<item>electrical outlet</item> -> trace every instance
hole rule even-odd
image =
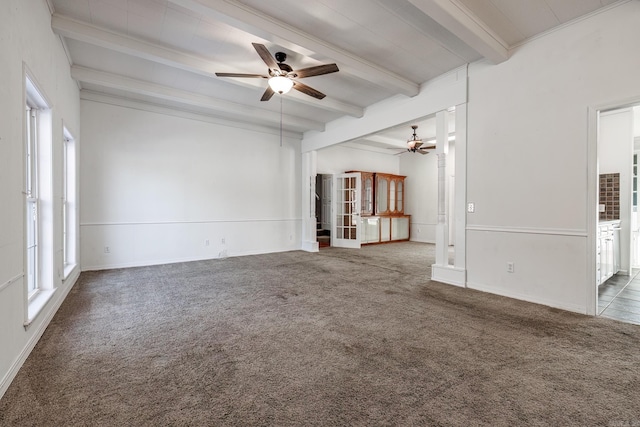
[[[507,272],[510,273],[514,273],[514,262],[507,262]]]
[[[110,252],[110,248],[109,246],[105,246],[104,249],[104,253],[109,254]]]
[[[206,239],[205,242],[205,246],[209,246],[210,244],[210,243],[209,239]]]
[[[469,202],[467,208],[467,212],[470,213],[474,213],[475,211],[475,203],[473,202]]]
[[[224,237],[222,237],[221,242],[223,244],[225,244],[226,240]]]

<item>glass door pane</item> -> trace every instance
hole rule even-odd
[[[360,248],[360,196],[361,188],[360,175],[355,173],[336,175],[335,187],[336,205],[334,240],[332,238],[332,245],[340,247]]]

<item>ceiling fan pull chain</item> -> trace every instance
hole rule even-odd
[[[283,113],[283,104],[282,95],[280,95],[280,147],[282,147],[282,135],[283,131],[282,129],[283,117],[282,119]]]

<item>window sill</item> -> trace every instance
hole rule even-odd
[[[65,265],[63,273],[63,281],[66,280],[73,271],[77,265],[78,264],[69,264]]]
[[[25,328],[30,326],[35,319],[55,293],[56,289],[49,289],[47,290],[41,290],[28,304],[28,314],[27,319],[24,324]]]

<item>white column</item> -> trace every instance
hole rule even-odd
[[[455,194],[455,206],[453,207],[455,216],[455,252],[454,265],[456,269],[462,270],[466,270],[466,159],[467,131],[466,127],[467,117],[467,104],[457,105],[455,112]]]
[[[316,231],[315,192],[316,194],[315,184],[317,160],[317,152],[315,151],[301,153],[301,172],[302,176],[301,197],[302,235],[301,249],[310,252],[316,252],[320,249],[317,242]]]
[[[448,236],[449,230],[448,225],[447,202],[448,195],[447,174],[448,134],[449,134],[448,123],[448,111],[444,110],[436,113],[436,152],[438,159],[438,222],[436,228],[436,260],[435,265],[440,266],[448,266]]]
[[[466,104],[459,104],[456,108],[455,149],[455,165],[451,165],[447,168],[447,161],[449,144],[448,140],[449,132],[448,123],[449,113],[445,111],[438,112],[436,116],[436,153],[438,157],[438,223],[436,227],[436,261],[432,268],[432,280],[462,287],[466,286],[466,138]],[[450,265],[448,260],[449,250],[449,210],[453,211],[454,215],[453,224],[455,228],[455,255],[454,264]],[[453,171],[450,169],[455,169],[454,185],[453,206],[448,206],[449,194],[449,178]]]

